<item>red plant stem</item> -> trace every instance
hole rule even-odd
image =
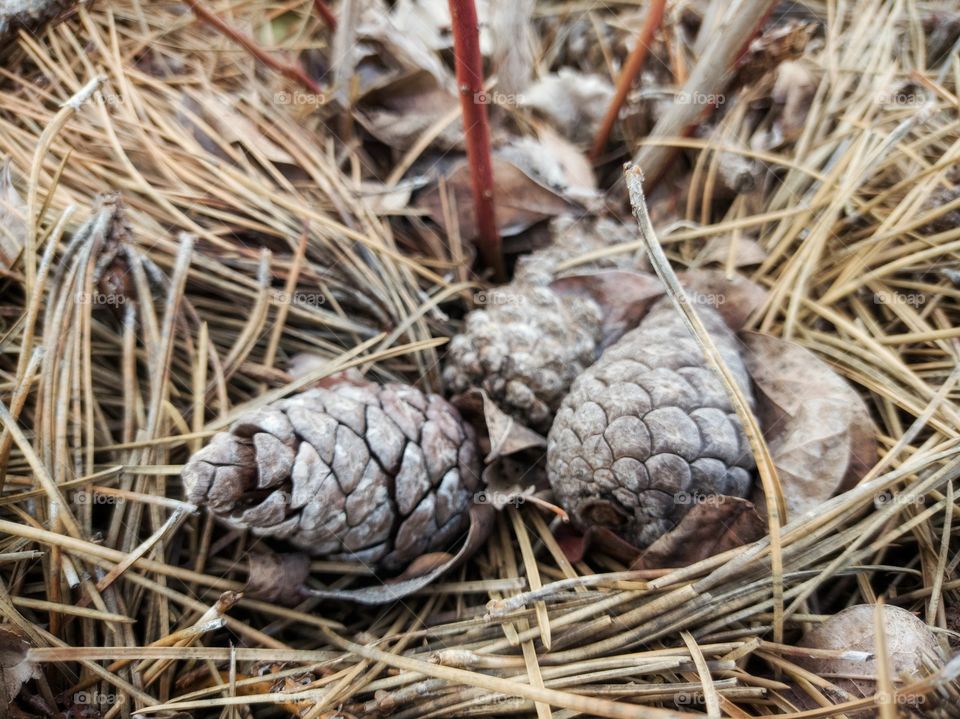
[[[615,96],[611,102],[601,124],[589,155],[591,160],[595,160],[601,154],[635,78],[643,68],[649,47],[656,31],[660,25],[665,12],[666,0],[652,0],[643,26],[635,44],[618,78]]]
[[[335,31],[337,26],[337,19],[333,12],[323,0],[314,0],[314,7],[318,14],[324,21],[331,31]]]
[[[243,47],[260,62],[280,74],[301,84],[310,92],[316,95],[323,95],[323,88],[306,74],[304,70],[297,65],[289,64],[279,61],[253,40],[228,24],[218,16],[205,8],[196,0],[186,0],[187,4],[198,18],[210,25],[219,32]]]
[[[449,0],[453,29],[455,66],[465,133],[467,156],[470,169],[478,235],[477,244],[482,259],[486,266],[492,268],[498,281],[506,280],[500,238],[495,219],[493,178],[489,129],[486,104],[481,101],[483,94],[483,71],[479,40],[479,27],[474,0]]]

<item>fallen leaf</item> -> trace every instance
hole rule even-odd
[[[479,441],[484,447],[487,453],[484,462],[489,465],[504,457],[532,448],[546,446],[546,439],[501,410],[483,389],[475,388],[451,400],[464,417],[474,425],[478,433]]]
[[[583,560],[588,550],[593,549],[625,564],[632,564],[642,554],[642,550],[629,543],[607,527],[597,526],[588,527],[586,531],[582,531],[570,524],[561,524],[554,532],[555,538],[568,561],[576,563]]]
[[[886,642],[886,652],[894,679],[919,680],[931,674],[927,664],[932,668],[944,666],[944,659],[936,637],[925,623],[908,611],[898,607],[887,605],[860,604],[846,608],[806,632],[798,643],[798,647],[819,650],[834,650],[834,656],[797,655],[793,658],[797,665],[829,681],[855,698],[872,696],[877,690],[877,640],[876,611],[882,611],[882,624]],[[875,716],[874,709],[846,714],[857,719]],[[840,702],[846,697],[837,697]]]
[[[429,23],[411,29],[407,27],[407,15],[403,10],[397,15],[388,15],[380,5],[370,5],[363,13],[357,32],[357,87],[356,99],[365,98],[369,92],[385,89],[403,77],[419,71],[425,71],[433,76],[438,86],[454,92],[456,87],[453,75],[441,60],[435,48],[430,47],[430,35],[423,32],[431,27],[442,27],[442,23],[449,23],[449,12],[445,6],[443,12]],[[417,0],[407,7],[420,7],[429,14],[430,4],[418,5],[421,1],[433,4],[440,0]],[[411,25],[417,25],[418,19],[411,16]],[[398,23],[405,23],[402,29]]]
[[[548,127],[542,125],[536,138],[528,136],[514,140],[497,151],[498,156],[509,161],[521,169],[530,177],[568,198],[587,202],[598,196],[596,183],[591,163],[582,151]]]
[[[877,431],[866,405],[857,392],[825,362],[808,350],[791,342],[756,332],[743,332],[740,336],[745,345],[744,360],[756,386],[757,414],[780,478],[790,516],[794,518],[817,507],[835,494],[852,488],[878,460]]]
[[[10,704],[16,699],[25,683],[36,676],[37,667],[28,659],[29,644],[17,634],[5,628],[0,628],[0,706],[5,714]]]
[[[550,121],[561,134],[575,142],[583,144],[591,141],[603,116],[613,97],[614,89],[608,79],[600,75],[585,74],[564,66],[557,74],[546,75],[525,90],[520,97],[519,104],[533,109]]]
[[[799,61],[787,61],[780,64],[777,70],[772,96],[779,110],[777,121],[780,136],[786,141],[793,141],[799,138],[805,124],[817,86],[811,69]]]
[[[248,578],[244,591],[245,595],[267,602],[293,607],[304,599],[302,589],[310,571],[310,559],[302,553],[277,553],[270,551],[250,553],[248,557]]]
[[[400,32],[409,37],[414,38],[428,48],[435,51],[452,49],[453,41],[449,7],[447,0],[398,0],[390,15],[392,21]],[[490,55],[492,42],[487,24],[491,4],[485,0],[479,0],[475,3],[478,17],[481,51],[483,55]]]
[[[304,594],[325,599],[351,601],[366,605],[376,605],[388,603],[406,596],[425,587],[446,572],[454,568],[464,561],[485,543],[493,526],[496,514],[494,508],[488,504],[472,504],[470,511],[470,525],[466,539],[458,552],[444,561],[438,561],[439,557],[433,556],[418,568],[426,573],[413,577],[402,575],[378,585],[344,590],[303,588]]]
[[[603,312],[603,347],[607,346],[621,337],[624,333],[637,325],[646,313],[651,303],[664,293],[664,285],[654,274],[624,270],[600,270],[595,272],[561,277],[551,283],[551,289],[562,296],[586,295],[596,301]]]
[[[710,238],[706,243],[698,259],[700,265],[716,264],[727,266],[732,251],[732,266],[736,268],[760,264],[766,259],[767,254],[754,239],[746,237],[734,237],[728,234],[718,237]]]
[[[495,209],[498,228],[503,236],[515,235],[540,220],[581,209],[578,203],[566,199],[559,193],[536,181],[511,162],[495,157],[492,162],[495,191]],[[477,236],[470,171],[467,161],[463,159],[453,165],[446,178],[447,190],[453,195],[461,236],[465,239],[473,239]],[[444,221],[437,184],[433,184],[417,196],[416,205],[428,212],[434,221],[443,227]]]
[[[399,150],[406,150],[443,116],[448,114],[459,106],[459,101],[448,88],[440,85],[434,76],[424,71],[418,71],[395,81],[388,87],[368,95],[356,115],[363,127],[380,142]],[[443,150],[463,147],[463,132],[462,121],[458,118],[446,126],[433,141],[432,145]]]
[[[645,569],[686,566],[736,547],[755,541],[766,534],[767,526],[752,502],[738,497],[711,495],[703,498],[691,507],[674,529],[663,535],[647,548],[633,564],[630,569]]]
[[[403,581],[420,577],[428,574],[441,568],[446,565],[452,560],[454,555],[444,552],[432,552],[418,557],[410,563],[396,579],[398,581]]]
[[[695,269],[679,273],[679,280],[698,303],[708,305],[720,313],[729,327],[735,331],[740,330],[746,323],[751,314],[765,302],[768,293],[766,289],[742,275],[736,274],[729,276],[722,270]]]
[[[222,148],[221,144],[238,145],[245,148],[256,156],[277,164],[296,165],[294,158],[268,138],[237,106],[238,100],[213,90],[197,91],[186,91],[182,97],[182,109],[178,114],[183,125],[190,129],[197,142],[208,152],[224,159],[229,159],[228,153]],[[295,100],[290,94],[290,103]],[[217,137],[211,136],[210,131]]]

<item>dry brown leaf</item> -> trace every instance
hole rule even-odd
[[[29,644],[17,634],[5,628],[0,628],[0,710],[0,714],[5,715],[8,707],[16,698],[24,684],[36,675],[36,666],[28,660]]]
[[[546,441],[544,437],[522,424],[501,410],[483,389],[475,388],[451,400],[464,417],[471,421],[477,431],[478,442],[487,453],[484,463],[491,464],[506,456],[512,455],[534,447],[545,447]]]
[[[570,199],[588,202],[599,197],[591,163],[582,151],[545,125],[540,127],[536,138],[529,136],[517,139],[498,149],[497,155],[517,166],[531,178]]]
[[[733,254],[732,266],[736,268],[760,264],[766,259],[767,253],[753,238],[739,237],[735,238],[730,234],[708,239],[698,259],[699,265],[718,264],[726,266],[730,258],[731,250]]]
[[[294,606],[304,599],[301,589],[310,572],[310,560],[306,555],[299,553],[278,553],[267,551],[248,554],[248,578],[244,593],[249,596],[268,602],[288,606]]]
[[[394,81],[386,88],[370,94],[365,98],[362,109],[356,113],[357,120],[378,140],[400,151],[406,150],[440,119],[459,106],[459,101],[446,87],[439,84],[434,76],[426,72],[418,71]],[[432,144],[441,149],[447,150],[464,146],[462,121],[458,118],[442,130]]]
[[[633,564],[632,569],[643,569],[686,566],[706,558],[759,539],[766,534],[767,524],[750,501],[737,497],[711,495],[702,497],[693,497],[696,501],[674,529],[662,536],[649,546]]]
[[[664,293],[663,283],[654,274],[624,270],[601,270],[595,272],[558,278],[550,286],[553,291],[563,296],[585,295],[594,300],[600,307],[603,314],[603,346],[607,345],[622,336],[624,332],[636,326],[646,313],[651,303]]]
[[[740,336],[746,348],[744,358],[757,389],[758,416],[779,474],[790,516],[795,517],[818,506],[833,495],[854,486],[877,460],[877,431],[866,405],[855,390],[826,363],[808,350],[789,341],[754,332],[743,332]]]
[[[776,78],[773,90],[773,100],[779,106],[780,112],[777,122],[782,139],[789,142],[798,139],[805,124],[812,100],[816,92],[816,83],[812,71],[801,61],[786,61],[777,68]]]
[[[437,552],[418,566],[417,571],[426,572],[414,577],[408,576],[409,568],[402,575],[381,584],[353,589],[336,590],[332,589],[317,590],[310,588],[302,589],[305,594],[325,599],[344,600],[367,605],[377,605],[392,602],[425,587],[445,573],[463,562],[485,543],[493,526],[496,512],[490,504],[476,503],[470,508],[470,525],[466,539],[458,552],[444,561],[439,561]]]
[[[697,303],[712,307],[720,313],[729,327],[736,331],[740,330],[754,311],[763,304],[767,296],[767,291],[756,283],[742,275],[738,274],[731,276],[720,270],[695,269],[679,273],[679,279]]]
[[[580,205],[566,199],[558,193],[533,179],[513,163],[495,156],[493,163],[495,194],[496,219],[501,235],[506,236],[517,234],[538,221],[577,210]],[[446,176],[447,187],[454,197],[461,236],[468,240],[477,237],[469,166],[465,159],[455,164]],[[436,183],[418,195],[416,202],[417,206],[426,210],[438,224],[443,225],[444,221],[438,188]]]
[[[448,0],[398,0],[391,13],[390,17],[399,32],[418,41],[431,50],[438,51],[451,49],[453,45],[452,31]],[[487,20],[490,13],[490,3],[485,0],[477,0],[476,7],[479,23],[481,51],[484,56],[490,54],[492,43]]]
[[[602,118],[613,97],[614,89],[608,79],[600,75],[588,75],[564,66],[558,73],[545,76],[524,91],[520,99],[520,104],[535,110],[549,120],[560,133],[578,143],[587,143],[591,141]]]
[[[229,157],[217,142],[240,146],[271,162],[279,164],[297,164],[292,156],[269,139],[237,107],[238,100],[212,90],[185,92],[182,98],[181,122],[186,127],[190,128],[194,137],[205,150],[225,159]],[[304,100],[305,96],[302,91],[297,95],[290,93],[280,93],[276,98],[277,103],[286,104]],[[208,134],[208,129],[216,135],[216,140]]]
[[[843,610],[808,631],[799,642],[800,647],[821,650],[835,650],[838,654],[832,657],[816,656],[799,656],[794,659],[798,665],[831,682],[855,698],[867,697],[877,693],[877,660],[876,605],[860,604]],[[943,657],[936,638],[927,625],[911,613],[898,607],[883,604],[882,610],[886,646],[893,677],[916,681],[930,674],[925,664],[935,667],[943,666]],[[872,710],[848,714],[852,717],[864,718],[875,715]]]

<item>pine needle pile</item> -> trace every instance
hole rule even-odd
[[[599,8],[561,1],[479,9],[491,127],[496,216],[513,282],[498,291],[477,229],[446,2],[103,1],[58,5],[55,22],[10,34],[0,60],[0,716],[76,719],[128,717],[548,717],[958,716],[960,663],[960,390],[960,15],[947,4],[885,1],[790,4],[740,2],[767,29],[719,46],[701,38],[736,25],[715,2],[644,2]],[[776,337],[803,346],[846,381],[876,426],[877,456],[813,504],[780,497],[787,472],[757,459],[761,539],[720,544],[717,554],[667,553],[658,564],[629,561],[608,541],[572,549],[545,479],[546,442],[526,434],[512,465],[522,491],[497,504],[489,533],[469,559],[389,603],[351,602],[350,591],[378,585],[378,561],[438,575],[448,532],[461,534],[476,485],[467,468],[502,451],[492,434],[473,456],[473,430],[446,401],[477,386],[518,421],[546,436],[568,390],[598,353],[630,328],[626,314],[613,323],[576,287],[577,304],[560,298],[556,275],[663,269],[631,217],[622,164],[638,162],[659,244],[677,272],[705,270],[748,278],[761,292],[739,319],[746,366]],[[398,438],[417,410],[431,429],[410,429],[404,451],[434,442],[453,457],[415,500],[458,501],[448,525],[432,517],[410,525],[401,562],[365,524],[366,563],[316,548],[317,535],[294,535],[311,557],[294,562],[280,521],[224,523],[184,466],[233,431],[233,455],[244,457],[275,412],[307,407],[343,429],[331,377],[362,377],[341,395],[358,407],[386,412]],[[539,367],[510,367],[510,388],[480,362],[487,346],[509,359],[521,351],[526,321],[554,335],[528,352],[568,352],[545,381]],[[641,33],[654,37],[608,138],[594,135],[613,99],[617,77]],[[578,234],[567,252],[549,256],[550,278],[540,278],[524,257]],[[697,285],[696,297],[727,315],[735,301]],[[516,297],[533,297],[550,310],[537,316],[507,306]],[[372,471],[394,492],[400,456]],[[735,79],[708,76],[713,56],[736,66]],[[804,455],[797,462],[830,472],[833,454]],[[581,324],[565,334],[553,319],[573,313]],[[691,103],[701,108],[694,127],[678,119]],[[252,415],[262,422],[244,436],[235,421]],[[263,449],[293,457],[295,445]],[[817,395],[799,376],[795,392]]]

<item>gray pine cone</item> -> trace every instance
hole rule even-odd
[[[639,326],[606,350],[598,361],[576,380],[558,412],[548,437],[548,476],[556,498],[581,529],[603,525],[638,547],[645,547],[673,528],[699,497],[707,495],[748,496],[754,463],[748,442],[719,377],[708,366],[702,351],[667,297],[657,301]],[[696,309],[738,382],[752,403],[751,384],[734,336],[715,309],[699,304]]]
[[[551,231],[555,239],[553,244],[520,260],[512,283],[477,295],[482,308],[468,313],[463,333],[454,337],[448,348],[443,376],[446,387],[451,393],[462,393],[473,387],[482,388],[500,408],[531,428],[544,433],[549,429],[554,414],[575,378],[596,360],[601,336],[602,311],[597,303],[586,297],[562,297],[548,287],[557,276],[557,266],[564,261],[631,237],[622,225],[604,219],[580,223],[564,217],[553,222]],[[637,266],[636,260],[628,255],[619,255],[576,270]]]
[[[328,389],[312,389],[239,418],[228,431],[216,434],[208,445],[193,455],[181,473],[188,501],[209,507],[216,517],[235,528],[249,529],[258,535],[284,539],[313,555],[369,563],[388,572],[397,572],[424,553],[447,550],[469,525],[468,509],[481,483],[474,432],[447,400],[406,385],[342,382]]]

